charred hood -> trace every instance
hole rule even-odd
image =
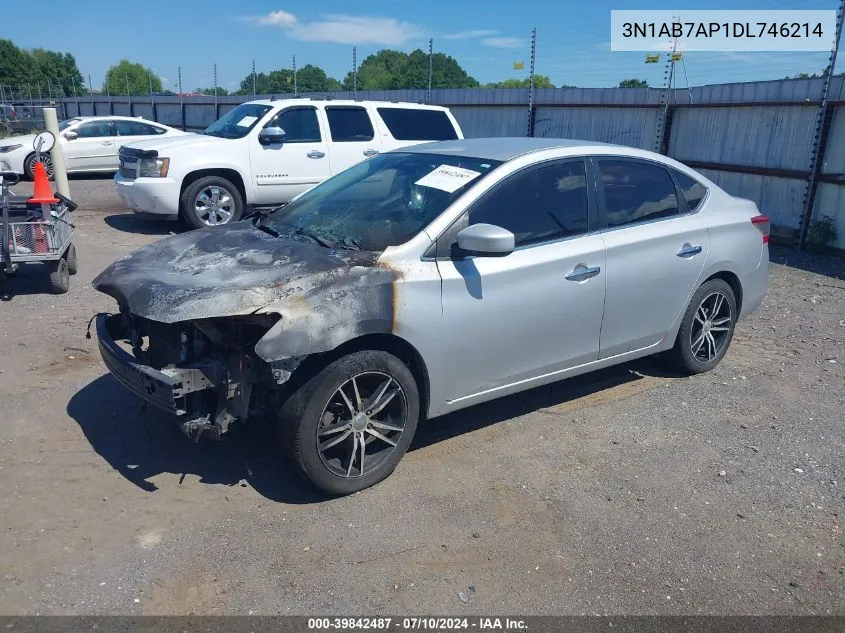
[[[308,243],[275,237],[256,228],[248,220],[225,227],[202,229],[162,239],[116,261],[93,280],[96,289],[111,296],[132,313],[158,322],[171,323],[193,319],[241,315],[267,308],[285,316],[331,314],[337,319],[376,319],[389,326],[392,316],[392,284],[396,274],[376,264],[376,255],[372,253],[330,249]],[[368,315],[356,315],[349,310],[366,311]]]

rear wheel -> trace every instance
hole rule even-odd
[[[180,213],[187,224],[194,228],[223,225],[239,220],[243,212],[244,205],[242,196],[235,184],[225,178],[217,176],[208,176],[200,178],[188,186],[183,193],[180,202]]]
[[[49,264],[51,268],[50,271],[49,280],[51,291],[55,294],[63,294],[68,291],[70,282],[69,275],[68,263],[64,257],[56,261]]]
[[[703,284],[695,293],[685,313],[671,354],[676,365],[687,373],[701,373],[712,370],[723,358],[731,342],[738,314],[735,296],[732,287],[722,279],[711,279]]]
[[[78,264],[76,251],[75,247],[72,242],[69,247],[65,256],[67,261],[68,270],[70,275],[76,275],[78,270]]]
[[[391,474],[413,440],[419,416],[419,395],[417,385],[408,367],[396,357],[384,351],[360,351],[333,362],[305,383],[285,402],[280,413],[280,438],[284,449],[305,478],[315,486],[331,494],[349,494],[373,485]]]

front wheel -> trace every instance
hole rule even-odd
[[[413,375],[403,362],[391,354],[381,351],[361,351],[346,356],[330,364],[301,386],[285,403],[280,412],[280,439],[284,449],[306,479],[325,492],[340,495],[353,493],[375,484],[390,475],[407,450],[415,433],[419,416],[419,392]]]
[[[35,153],[31,153],[24,161],[24,169],[26,177],[30,180],[34,180],[34,175],[36,160]],[[54,168],[50,154],[46,153],[41,153],[41,161],[45,168],[49,180],[53,180]]]
[[[734,292],[730,285],[722,279],[712,279],[702,284],[693,296],[683,318],[672,353],[676,365],[682,370],[688,373],[701,373],[712,370],[721,360],[727,351],[733,335],[738,313]]]
[[[239,190],[233,183],[225,178],[217,176],[206,176],[198,179],[189,185],[182,194],[180,202],[180,213],[184,220],[193,228],[200,228],[227,224],[239,220],[243,212],[244,204]]]

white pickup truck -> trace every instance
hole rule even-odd
[[[236,106],[200,134],[191,134],[126,144],[119,149],[119,170],[115,178],[117,192],[127,207],[137,212],[175,218],[180,216],[194,228],[224,224],[238,220],[248,206],[266,206],[284,203],[334,174],[378,153],[422,142],[464,138],[460,126],[447,108],[413,103],[297,99],[257,100]]]

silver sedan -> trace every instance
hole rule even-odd
[[[308,481],[331,493],[344,494],[372,485],[391,473],[409,446],[419,422],[489,400],[662,351],[686,373],[706,372],[717,365],[728,349],[737,321],[759,306],[767,290],[769,221],[751,201],[733,197],[693,170],[665,156],[626,147],[561,139],[463,139],[414,146],[376,156],[322,183],[285,206],[229,226],[191,232],[161,240],[117,261],[93,281],[96,288],[116,298],[122,312],[96,319],[101,352],[114,376],[137,395],[174,414],[187,434],[220,436],[246,419],[275,417],[282,446]]]

